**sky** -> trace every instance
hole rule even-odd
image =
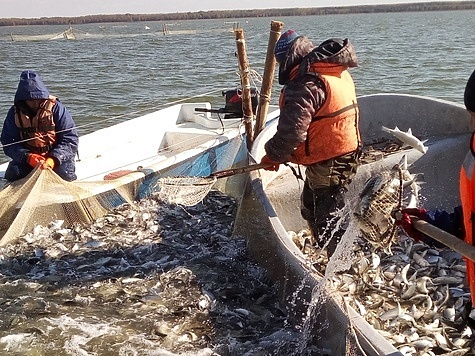
[[[26,18],[49,17],[70,17],[101,14],[122,14],[129,13],[136,14],[159,13],[190,12],[216,10],[251,9],[309,7],[349,6],[354,5],[384,4],[426,2],[431,0],[257,0],[151,0],[0,0],[0,18]]]

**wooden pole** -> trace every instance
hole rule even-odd
[[[243,118],[246,135],[246,142],[248,150],[250,150],[254,141],[253,128],[253,123],[254,115],[253,117],[251,94],[250,77],[250,73],[244,37],[244,32],[242,28],[238,28],[234,30],[235,34],[240,75],[242,91],[242,100]]]
[[[410,217],[413,222],[413,226],[419,231],[431,237],[435,240],[443,244],[465,257],[475,262],[475,247],[456,237],[450,234],[445,231],[438,228],[423,220],[420,220],[415,217]]]
[[[280,37],[284,22],[272,21],[268,44],[265,64],[261,89],[259,97],[254,134],[255,139],[265,126],[268,109],[270,102],[272,88],[276,63],[274,53],[276,43]]]

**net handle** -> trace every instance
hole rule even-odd
[[[252,171],[268,167],[271,166],[267,163],[257,163],[259,164],[254,164],[246,166],[219,171],[213,173],[208,177],[213,177],[220,178],[232,176],[234,175]]]
[[[454,251],[460,254],[470,260],[475,262],[475,247],[460,239],[453,235],[442,230],[431,224],[423,220],[418,219],[415,217],[411,217],[414,227],[419,231],[429,236],[450,248]]]
[[[475,262],[475,247],[455,236],[429,223],[414,216],[411,216],[411,220],[413,223],[414,228],[455,251],[470,260]],[[402,214],[398,211],[396,214],[396,219],[402,218]]]

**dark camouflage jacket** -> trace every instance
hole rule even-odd
[[[338,64],[348,68],[357,66],[357,60],[354,48],[348,39],[330,39],[315,47],[307,37],[303,36],[297,38],[289,49],[286,59],[279,66],[279,83],[284,85],[281,96],[281,109],[277,132],[265,145],[266,153],[270,159],[279,162],[286,162],[300,143],[306,140],[308,128],[315,114],[325,102],[326,96],[326,89],[323,81],[312,75],[306,74],[310,65],[318,61]],[[298,74],[294,79],[290,79],[291,71],[298,66]]]

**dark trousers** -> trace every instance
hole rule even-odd
[[[301,215],[307,221],[316,243],[321,249],[327,243],[327,251],[329,256],[333,254],[345,230],[339,226],[340,218],[339,211],[341,211],[345,205],[344,196],[352,179],[356,173],[360,154],[360,150],[306,167],[306,178],[301,197]]]

